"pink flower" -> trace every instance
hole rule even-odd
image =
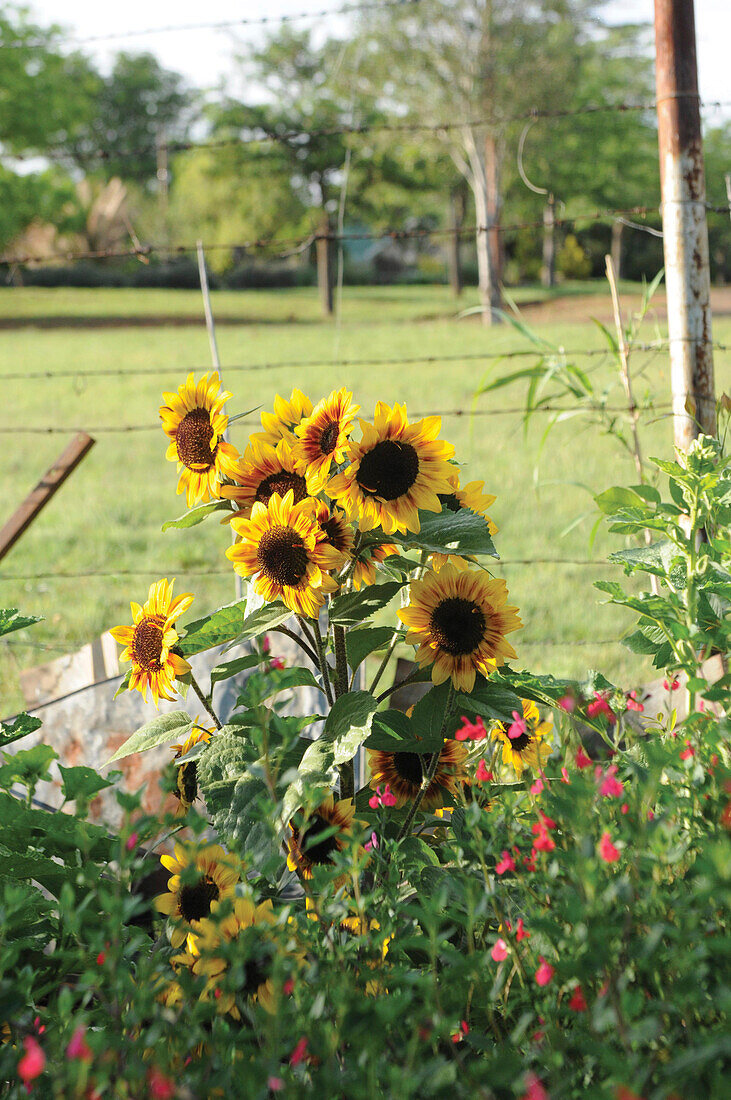
[[[465,716],[461,716],[464,725],[455,731],[454,736],[456,740],[461,741],[470,740],[477,741],[485,739],[487,734],[482,717],[478,715],[474,723],[471,723]]]
[[[555,971],[553,967],[548,963],[545,960],[543,956],[539,956],[539,966],[535,973],[535,979],[537,984],[543,987],[550,983],[554,975]]]
[[[376,788],[376,792],[369,800],[369,806],[374,809],[378,808],[379,806],[392,807],[396,805],[396,799],[390,789],[390,785],[386,784],[382,792],[380,784]]]
[[[96,957],[96,962],[99,967],[103,966],[106,960],[106,955],[104,951],[100,951]]]
[[[666,678],[663,682],[663,688],[667,691],[675,691],[679,689],[680,685],[679,681],[676,677],[670,683]]]
[[[626,701],[627,709],[642,712],[644,711],[644,705],[637,700],[637,691],[629,691]]]
[[[542,778],[538,777],[530,787],[530,792],[535,796],[540,795],[544,789],[544,784]]]
[[[598,849],[601,857],[605,862],[611,863],[619,860],[620,854],[617,848],[613,844],[609,832],[605,831],[601,838]]]
[[[283,1090],[285,1086],[283,1079],[275,1076],[271,1076],[268,1078],[267,1085],[268,1089],[272,1092],[279,1092]]]
[[[629,807],[627,803],[623,803],[620,809],[622,814],[625,815],[629,812]]]
[[[531,1072],[526,1077],[526,1092],[521,1096],[520,1100],[550,1100],[549,1094],[546,1090],[537,1076]]]
[[[687,738],[685,741],[686,748],[680,753],[680,759],[683,760],[689,759],[695,756],[695,750]]]
[[[508,956],[508,947],[506,943],[502,938],[498,938],[495,943],[491,951],[491,956],[495,962],[503,961]]]
[[[536,872],[536,866],[535,857],[536,853],[535,848],[532,848],[530,853],[524,857],[524,865],[527,871],[532,872]]]
[[[128,852],[132,851],[136,848],[138,840],[138,836],[137,832],[132,832],[125,843],[125,847]]]
[[[296,1045],[290,1057],[289,1061],[291,1066],[297,1066],[306,1056],[308,1041],[306,1037],[302,1037]]]
[[[379,845],[377,835],[374,830],[371,834],[371,839],[364,844],[364,850],[369,852],[375,849],[378,849]]]
[[[604,797],[621,797],[623,793],[623,786],[622,782],[616,779],[617,765],[613,765],[608,768],[605,776],[600,786],[600,794]]]
[[[157,1100],[171,1100],[175,1095],[176,1090],[174,1082],[160,1071],[157,1067],[153,1067],[148,1073],[148,1083],[150,1096]]]
[[[75,1031],[66,1049],[66,1056],[70,1059],[78,1059],[85,1062],[93,1060],[93,1054],[85,1039],[86,1030],[84,1026],[78,1026]]]
[[[283,983],[282,991],[285,996],[289,996],[293,992],[295,984],[294,979],[290,978]]]
[[[262,650],[266,655],[270,650],[270,640],[267,634],[262,636]]]
[[[577,702],[576,698],[572,693],[567,693],[559,698],[557,702],[558,707],[568,713],[572,713],[575,710]]]
[[[507,730],[508,737],[511,739],[516,739],[527,733],[527,728],[526,723],[522,716],[515,709],[512,713],[513,721],[510,725]]]
[[[44,1070],[46,1063],[46,1057],[38,1041],[33,1036],[29,1036],[24,1039],[23,1044],[25,1053],[19,1061],[17,1069],[18,1075],[23,1082],[28,1092],[30,1092],[32,1083]]]
[[[269,664],[271,670],[283,670],[285,667],[285,661],[281,658],[277,657],[270,660]]]
[[[581,770],[591,766],[593,762],[589,756],[585,753],[584,748],[580,746],[576,753],[575,762],[577,767]]]
[[[577,1013],[587,1011],[587,1005],[581,986],[577,985],[574,989],[571,997],[568,1003],[568,1007],[573,1011]]]
[[[476,781],[481,783],[494,781],[494,775],[492,771],[488,769],[484,757],[479,762],[475,775]]]
[[[466,1021],[462,1020],[458,1029],[455,1033],[451,1035],[451,1040],[454,1044],[461,1042],[463,1037],[469,1033],[469,1027]]]
[[[542,851],[549,852],[555,849],[555,843],[549,835],[548,830],[556,827],[556,822],[539,811],[541,821],[532,825],[532,832],[536,837],[533,846],[534,851]]]
[[[501,853],[501,859],[496,865],[495,871],[499,876],[509,871],[515,871],[515,861],[508,850],[503,850]]]
[[[561,770],[561,774],[562,782],[568,784],[570,783],[570,779],[568,771],[566,767],[562,766]]]
[[[650,821],[654,820],[655,815],[653,811],[649,810],[647,814],[647,819]]]
[[[612,725],[616,722],[616,717],[609,704],[606,695],[596,691],[594,693],[595,698],[587,707],[587,714],[590,718],[602,713],[606,716],[608,724]]]
[[[524,939],[530,938],[532,934],[524,928],[523,918],[519,918],[516,931],[516,939],[519,943]]]

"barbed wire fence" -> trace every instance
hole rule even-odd
[[[262,146],[337,137],[354,138],[365,135],[422,133],[438,135],[463,128],[502,125],[527,120],[566,119],[604,113],[647,113],[657,109],[657,100],[590,105],[545,111],[539,107],[514,115],[458,122],[443,120],[428,124],[407,119],[345,124],[327,128],[272,130],[253,125],[246,133],[200,141],[164,141],[165,156],[201,150],[252,149],[258,154]],[[266,260],[291,260],[321,241],[338,245],[356,241],[402,241],[472,239],[481,234],[544,229],[544,220],[440,228],[395,227],[379,231],[330,232],[319,229],[298,238],[282,239],[275,237],[212,243],[205,250],[260,254]],[[490,362],[555,355],[575,358],[611,357],[607,348],[546,348],[456,354],[342,359],[335,365],[322,358],[226,365],[226,374],[336,366],[340,369],[365,366],[411,367],[462,362]],[[380,0],[281,16],[265,16],[210,23],[190,23],[84,37],[71,36],[65,40],[74,45],[190,30],[219,30],[335,15],[386,7],[405,7],[419,0]],[[197,244],[191,242],[141,243],[135,240],[132,247],[60,251],[52,257],[55,262],[166,258],[196,253]],[[147,368],[88,369],[0,372],[0,383],[14,381],[50,382],[65,379],[106,379],[114,377],[157,377],[180,368],[164,365]],[[591,210],[554,218],[556,227],[619,221],[631,229],[662,238],[662,229],[635,219],[658,218],[656,205]],[[49,435],[82,432],[114,434],[159,431],[159,424],[124,424],[75,426],[15,423],[0,425],[0,435]],[[0,583],[16,583],[155,576],[159,569],[105,569],[0,574]],[[671,415],[672,402],[653,402],[628,410],[628,405],[544,403],[532,413],[559,415],[581,411],[648,416]],[[607,567],[610,563],[603,559],[539,558],[506,559],[495,563],[497,567]],[[446,418],[511,416],[524,414],[525,407],[507,405],[489,408],[460,408],[412,412],[413,418],[437,414]],[[613,646],[621,639],[577,639],[544,638],[521,640],[521,645],[555,647]],[[98,148],[83,153],[88,161],[138,157],[143,150]],[[11,268],[48,262],[48,255],[28,254],[0,256],[0,266]],[[42,153],[47,160],[63,162],[75,154],[67,143],[57,143]],[[4,640],[4,646],[52,651],[65,648],[48,643]],[[633,345],[633,352],[664,352],[670,344],[666,339]],[[230,569],[181,569],[188,576],[230,576]],[[707,212],[729,214],[731,204],[703,203]],[[700,103],[703,110],[718,110],[731,106],[731,100]],[[3,42],[0,49],[34,49],[33,43]],[[258,425],[258,418],[240,417],[233,426]],[[19,163],[39,154],[4,154]],[[728,345],[713,343],[714,350],[729,351]]]

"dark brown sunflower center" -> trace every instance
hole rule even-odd
[[[160,659],[163,647],[163,619],[157,616],[144,618],[135,628],[131,647],[134,661],[139,667],[152,671],[160,670]]]
[[[520,733],[516,738],[508,738],[510,746],[514,751],[521,752],[529,746],[533,740],[530,734],[528,732],[524,733]],[[507,726],[503,724],[502,729],[507,734]]]
[[[296,473],[283,470],[266,477],[260,484],[256,493],[256,500],[267,505],[274,493],[284,497],[289,490],[293,490],[295,504],[299,503],[308,495],[306,478]]]
[[[176,792],[178,796],[185,805],[190,805],[195,801],[197,794],[197,763],[195,760],[180,766],[177,773],[177,787]]]
[[[328,836],[323,834],[332,829],[332,823],[315,814],[307,824],[306,830],[300,832],[298,839],[299,846],[306,860],[314,864],[321,864],[332,863],[332,857],[338,848],[335,832]]]
[[[336,516],[332,516],[321,525],[321,526],[327,537],[328,542],[337,550],[344,551],[347,549],[348,541],[344,530],[341,523]]]
[[[401,779],[417,788],[421,785],[423,774],[423,759],[420,754],[409,752],[396,752],[394,755],[394,767]]]
[[[308,562],[308,553],[301,537],[294,529],[288,526],[277,526],[266,531],[259,542],[257,557],[258,564],[269,579],[282,586],[297,586],[306,575]]]
[[[179,908],[180,914],[186,921],[199,920],[209,916],[212,902],[219,898],[219,888],[210,876],[205,875],[195,884],[182,886],[180,893]]]
[[[430,630],[439,647],[447,653],[455,657],[473,653],[483,638],[487,619],[480,607],[471,600],[458,597],[450,597],[441,601],[435,608],[430,619]]]
[[[201,408],[196,408],[187,414],[179,424],[176,435],[176,443],[179,460],[188,468],[208,467],[213,464],[217,448],[217,444],[211,449],[211,440],[213,436],[213,429],[208,410]]]
[[[419,458],[416,449],[410,444],[387,439],[379,442],[361,459],[356,479],[363,492],[387,501],[392,501],[408,493],[416,481],[419,471]]]
[[[244,980],[241,988],[244,995],[250,997],[257,993],[260,986],[265,983],[271,975],[274,953],[271,947],[257,945],[257,953],[246,960],[244,967]]]
[[[327,455],[332,453],[335,449],[339,433],[340,427],[338,421],[330,421],[321,432],[319,440],[319,448],[322,454]]]
[[[437,494],[443,508],[455,513],[459,511],[462,507],[455,493],[449,494]]]

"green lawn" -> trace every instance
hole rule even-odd
[[[197,592],[194,614],[234,597],[233,576],[222,553],[229,539],[215,521],[189,532],[160,532],[161,523],[185,510],[175,493],[176,469],[164,459],[166,439],[156,424],[162,389],[176,388],[190,371],[209,369],[209,351],[204,324],[124,325],[123,318],[199,316],[200,296],[194,292],[18,289],[0,289],[0,319],[25,318],[29,325],[3,331],[3,375],[21,373],[23,378],[4,380],[0,427],[68,427],[69,434],[1,434],[0,522],[18,505],[69,440],[72,429],[148,425],[150,430],[99,434],[93,451],[2,563],[0,603],[46,616],[45,624],[0,643],[0,715],[21,704],[16,670],[67,652],[129,617],[129,599],[142,600],[153,578],[177,576],[177,589]],[[460,320],[447,288],[345,288],[340,323],[322,323],[315,290],[213,293],[214,314],[234,322],[221,325],[218,340],[226,385],[234,394],[229,413],[270,405],[275,394],[299,386],[315,399],[343,384],[353,389],[367,417],[377,399],[406,402],[410,413],[444,412],[443,435],[457,445],[457,456],[467,465],[462,479],[481,478],[498,499],[491,512],[501,531],[495,542],[506,563],[495,568],[505,578],[526,622],[519,643],[520,661],[538,671],[577,675],[594,666],[629,687],[648,675],[648,668],[621,646],[602,644],[619,636],[631,622],[619,609],[600,607],[591,580],[612,574],[607,568],[519,562],[525,559],[589,558],[588,538],[594,514],[561,538],[574,519],[592,510],[591,492],[635,480],[633,466],[616,444],[579,417],[556,427],[544,448],[536,485],[533,470],[546,417],[537,418],[526,441],[518,414],[469,417],[473,394],[487,369],[508,371],[517,365],[472,359],[392,365],[337,366],[353,359],[491,354],[527,346],[525,338],[507,325],[487,330],[472,318]],[[603,347],[601,332],[591,322],[564,320],[539,324],[541,335],[568,348]],[[642,373],[636,396],[668,400],[669,370],[662,354],[637,354],[633,367]],[[673,448],[669,420],[642,423],[644,452],[668,458]],[[477,399],[477,410],[520,405],[523,390],[509,389]],[[120,370],[112,377],[28,378],[28,373]],[[717,391],[729,385],[731,355],[716,353]],[[290,361],[312,361],[313,365],[247,372],[231,368]],[[621,543],[600,532],[592,554],[599,560]],[[581,360],[605,380],[613,374],[611,359]],[[731,319],[714,321],[714,338],[731,343]],[[232,440],[243,450],[251,425],[240,422],[232,427]],[[116,325],[81,326],[78,318],[118,318]],[[600,286],[596,312],[606,316],[609,298]],[[139,576],[94,576],[98,572],[137,571]],[[520,300],[537,302],[540,291],[524,290]],[[459,309],[475,304],[475,293],[467,292]],[[663,329],[648,321],[647,340]],[[43,317],[69,321],[44,328]],[[67,572],[81,575],[65,578],[44,575]],[[622,403],[619,385],[612,402]]]

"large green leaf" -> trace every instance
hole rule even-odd
[[[393,629],[389,627],[375,627],[349,631],[346,636],[346,647],[348,664],[354,671],[369,654],[378,649],[385,647],[390,643],[394,633]]]
[[[641,495],[632,489],[624,487],[612,487],[597,495],[595,501],[600,510],[606,515],[613,515],[627,508],[640,508],[644,512],[647,508],[646,502]]]
[[[225,680],[241,672],[256,666],[261,662],[262,658],[258,653],[253,653],[238,659],[215,666],[210,675],[211,686],[218,682]]]
[[[32,625],[43,620],[43,616],[25,615],[21,615],[17,608],[0,608],[0,636],[8,634],[12,632]]]
[[[0,722],[0,747],[7,745],[31,733],[40,728],[42,724],[41,720],[26,713],[17,714],[10,722]]]
[[[403,586],[405,582],[399,581],[392,581],[379,585],[369,585],[356,592],[346,594],[333,599],[330,610],[330,622],[342,626],[355,626],[364,622],[376,612],[386,606]]]
[[[468,555],[487,555],[498,558],[485,518],[467,509],[460,509],[457,513],[446,509],[439,513],[419,511],[420,533],[408,532],[404,535],[394,534],[392,538],[407,548],[417,548],[433,553]]]
[[[242,706],[253,707],[258,705],[279,692],[305,686],[321,690],[320,686],[311,671],[305,668],[296,666],[289,668],[270,670],[265,677],[258,677],[253,681],[249,681],[237,700],[236,707]]]
[[[558,679],[548,675],[538,675],[525,671],[515,671],[506,666],[503,666],[491,674],[487,683],[494,689],[506,689],[521,699],[525,698],[546,706],[554,706],[556,702],[570,690],[578,691],[577,682],[569,679]],[[482,683],[482,678],[478,677],[478,683]]]
[[[173,741],[184,741],[191,732],[193,721],[189,714],[184,711],[176,711],[165,714],[159,715],[139,729],[119,747],[106,763],[106,766],[133,753],[145,751]]]
[[[494,721],[511,721],[513,711],[521,712],[521,704],[519,696],[512,691],[480,677],[481,681],[477,681],[472,692],[458,694],[455,705],[457,712],[461,714],[466,710]]]
[[[77,850],[90,857],[107,860],[111,858],[114,841],[103,828],[61,812],[54,813],[28,807],[25,803],[0,790],[0,820],[3,826],[3,843],[15,850],[24,851],[29,847],[41,849],[49,855],[66,858],[69,852]]]
[[[162,533],[170,529],[184,529],[193,527],[202,522],[208,515],[220,511],[224,511],[232,512],[231,503],[227,500],[222,501],[216,501],[200,505],[192,509],[177,519],[165,522],[162,526]]]
[[[384,751],[416,751],[414,739],[414,732],[409,718],[402,712],[395,709],[388,709],[374,714],[371,733],[364,745],[368,748]]]
[[[77,800],[88,801],[101,791],[114,785],[114,778],[102,778],[93,768],[82,766],[66,767],[59,765],[63,781],[64,798],[68,801],[73,801]],[[111,774],[115,778],[119,776],[120,772],[116,772]]]
[[[411,718],[411,723],[414,736],[419,739],[422,752],[433,752],[442,747],[444,735],[449,732],[448,726],[443,726],[450,685],[448,681],[429,690],[415,705]],[[456,712],[453,705],[452,716]]]
[[[189,624],[185,635],[178,644],[178,648],[183,656],[189,656],[228,642],[244,642],[282,623],[294,613],[278,601],[267,604],[247,616],[246,611],[246,600],[244,599],[218,609],[210,615]]]
[[[51,746],[44,744],[38,744],[27,750],[19,750],[12,754],[3,753],[4,762],[0,768],[0,783],[7,788],[16,780],[28,786],[35,786],[39,781],[51,779],[49,768],[52,762],[58,758],[57,754]]]

